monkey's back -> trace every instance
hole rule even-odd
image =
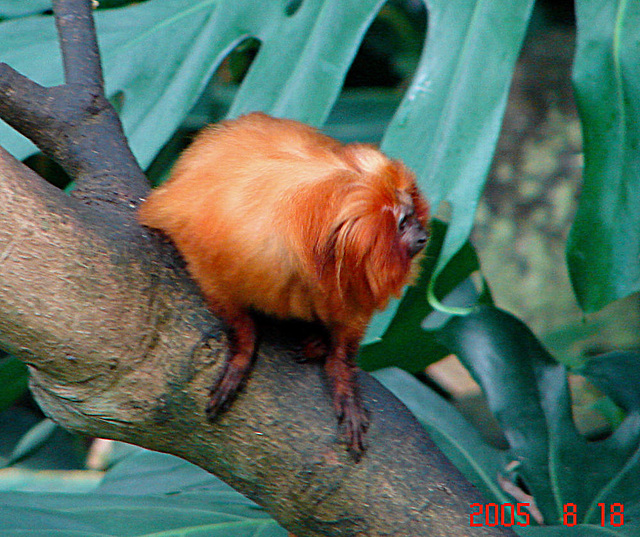
[[[336,175],[353,173],[339,151],[339,143],[302,124],[254,113],[234,121],[205,129],[179,159],[169,180],[153,192],[140,208],[139,217],[143,224],[163,231],[172,239],[186,260],[191,273],[211,303],[253,308],[273,315],[311,320],[324,317],[320,284],[309,247],[307,235],[319,232],[319,211],[330,212],[334,196],[340,196],[325,179]],[[318,205],[317,195],[322,195],[326,204]]]

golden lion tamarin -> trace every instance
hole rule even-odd
[[[325,370],[330,381],[338,420],[345,428],[347,445],[357,461],[363,452],[368,419],[358,393],[356,355],[365,330],[374,312],[384,308],[391,296],[397,296],[416,274],[418,254],[426,245],[429,206],[418,191],[413,174],[402,163],[389,159],[371,145],[343,144],[300,122],[254,113],[205,128],[179,158],[168,181],[150,194],[139,210],[140,223],[168,234],[186,261],[188,270],[202,291],[212,311],[226,323],[231,348],[222,377],[212,386],[207,412],[211,418],[228,403],[247,376],[256,348],[256,331],[252,312],[322,323],[329,334]]]

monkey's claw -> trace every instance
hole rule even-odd
[[[235,367],[231,364],[228,365],[219,381],[210,389],[210,398],[207,404],[206,413],[209,420],[213,420],[217,415],[228,407],[243,383],[246,376],[246,371],[241,368]]]
[[[366,448],[364,437],[369,427],[369,417],[358,396],[352,395],[342,397],[337,403],[338,409],[338,422],[345,435],[349,452],[356,462],[359,462]]]

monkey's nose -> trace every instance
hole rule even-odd
[[[426,230],[419,226],[416,231],[416,235],[413,242],[411,250],[411,255],[412,257],[419,253],[426,245],[428,241],[429,236]]]

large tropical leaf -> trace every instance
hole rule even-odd
[[[584,185],[576,218],[570,235],[568,257],[571,279],[579,303],[586,312],[594,311],[617,299],[640,290],[640,119],[640,2],[620,0],[577,1],[578,40],[574,68],[574,87],[584,134]]]
[[[504,343],[513,335],[520,336],[525,328],[514,319],[505,320],[501,313],[493,316],[493,310],[488,309],[453,330],[446,338],[451,342],[458,337],[467,341],[458,343],[472,352],[465,354],[484,386],[494,383],[489,398],[493,408],[500,411],[501,422],[511,440],[511,450],[501,451],[488,445],[474,426],[468,423],[454,407],[406,372],[391,368],[375,372],[376,378],[401,399],[415,415],[439,447],[454,463],[485,495],[486,503],[471,507],[470,520],[477,524],[496,523],[486,515],[493,512],[488,506],[493,503],[519,507],[523,516],[512,519],[508,512],[504,520],[520,535],[535,537],[570,537],[578,535],[586,537],[636,537],[640,530],[640,505],[635,487],[631,482],[635,475],[626,473],[625,455],[611,450],[611,444],[637,443],[637,439],[616,440],[596,446],[590,461],[585,461],[584,452],[592,447],[580,439],[576,446],[577,458],[573,458],[573,444],[565,444],[560,457],[552,452],[548,457],[536,456],[534,461],[527,459],[529,453],[519,450],[523,442],[544,443],[544,426],[537,421],[522,421],[526,414],[537,413],[534,407],[541,402],[535,392],[546,386],[544,367],[537,372],[543,374],[536,380],[528,377],[529,389],[522,390],[521,382],[512,376],[514,370],[510,367],[501,372],[503,363],[500,359],[487,369],[483,354],[492,347],[491,341]],[[555,475],[554,479],[568,479],[567,483],[553,483],[547,489],[552,513],[545,513],[547,526],[537,527],[533,517],[526,518],[524,503],[532,504],[534,500],[510,497],[499,483],[498,476],[507,477],[509,466],[522,475],[523,469],[517,462],[525,463],[530,471],[549,477],[547,467],[566,465],[566,475]],[[633,361],[633,356],[603,357],[587,373],[598,378],[603,388],[615,385],[613,393],[620,393],[619,383],[631,390],[632,382],[620,380],[620,365]],[[512,360],[516,369],[541,366],[536,361],[542,357],[536,344],[523,360]],[[481,323],[497,321],[488,338],[483,337]],[[603,472],[597,484],[587,480],[594,472]],[[589,511],[580,499],[592,493]],[[550,374],[552,383],[562,378],[564,372]],[[572,502],[572,491],[578,488],[585,489],[575,496],[579,503]],[[564,402],[556,412],[566,415],[568,407]],[[629,371],[637,381],[638,368],[634,365]],[[609,471],[616,465],[623,468],[623,472]],[[638,467],[635,458],[630,458],[630,467]],[[474,344],[479,344],[480,352],[472,353]],[[598,487],[603,483],[607,484],[601,489],[604,494],[598,494]],[[540,507],[540,496],[535,497]],[[538,487],[532,493],[541,493]],[[463,333],[454,334],[459,328]],[[486,319],[478,323],[483,315]]]
[[[518,56],[533,4],[532,0],[495,0],[491,2],[468,0],[452,2],[448,0],[429,1],[429,25],[426,45],[414,80],[387,131],[382,146],[387,153],[402,159],[415,171],[435,210],[445,203],[450,206],[451,220],[436,271],[437,275],[467,240],[473,224],[476,207],[482,191],[500,131],[514,64]]]
[[[443,342],[462,359],[484,390],[491,409],[498,420],[508,441],[512,459],[519,462],[517,473],[521,475],[542,513],[547,524],[564,524],[565,513],[576,511],[576,523],[598,525],[601,520],[601,506],[605,506],[607,513],[605,520],[609,530],[621,535],[636,535],[640,527],[640,493],[637,486],[640,474],[640,400],[637,395],[637,384],[640,377],[640,361],[637,353],[619,353],[592,359],[582,371],[627,411],[626,417],[610,437],[599,441],[588,441],[576,429],[572,415],[571,400],[565,366],[555,362],[527,327],[511,315],[492,307],[480,307],[467,316],[453,318],[443,330]],[[615,504],[624,504],[624,527],[611,524],[610,509]]]
[[[28,373],[26,365],[18,359],[12,356],[0,357],[0,411],[4,410],[10,406],[21,396],[27,391],[28,377]]]
[[[95,15],[108,95],[117,96],[126,134],[141,165],[145,168],[182,121],[219,64],[234,46],[248,37],[257,37],[263,45],[238,94],[230,115],[258,109],[277,115],[293,117],[313,124],[320,124],[327,116],[340,90],[344,77],[364,33],[383,0],[306,0],[294,14],[285,2],[267,2],[256,0],[151,0],[122,8],[97,11]],[[38,16],[0,23],[0,59],[42,84],[50,86],[62,83],[62,71],[52,16]],[[34,150],[31,145],[4,126],[0,133],[0,142],[16,156],[22,158]]]
[[[178,458],[162,454],[143,451],[126,458],[107,473],[101,484],[85,492],[71,492],[87,490],[82,479],[75,488],[68,476],[64,494],[48,492],[46,487],[57,491],[61,488],[50,475],[44,480],[36,474],[29,478],[27,473],[21,478],[29,493],[15,490],[5,492],[0,475],[0,532],[5,537],[65,535],[79,537],[129,537],[153,535],[207,537],[285,537],[287,533],[258,506],[207,472]],[[5,479],[14,480],[13,475],[7,474]]]
[[[5,18],[19,17],[36,13],[40,13],[48,9],[51,9],[51,0],[30,0],[26,1],[22,0],[0,0],[0,17]]]

